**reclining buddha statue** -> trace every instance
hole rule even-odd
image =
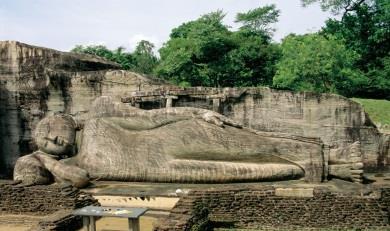
[[[320,182],[332,177],[336,177],[357,182],[362,182],[363,166],[359,143],[340,149],[330,150],[318,139],[267,132],[256,131],[245,127],[215,112],[203,109],[184,107],[144,110],[114,101],[109,96],[96,98],[87,114],[75,116],[61,114],[48,116],[40,121],[35,130],[35,140],[39,150],[18,159],[14,171],[14,180],[26,185],[41,184],[48,184],[54,181],[69,183],[77,187],[84,187],[92,180],[104,180],[150,182],[208,183],[250,182],[301,179],[310,182]]]

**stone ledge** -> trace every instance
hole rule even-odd
[[[290,197],[314,197],[314,188],[276,188],[275,191],[275,196]]]

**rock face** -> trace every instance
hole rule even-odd
[[[147,109],[169,106],[178,107],[182,106],[203,108],[216,111],[251,128],[262,131],[278,132],[311,137],[320,137],[323,142],[334,148],[342,147],[360,141],[366,169],[373,168],[377,170],[390,165],[389,137],[380,133],[364,111],[361,105],[344,97],[331,94],[296,93],[265,88],[230,88],[224,89],[202,88],[163,88],[152,92],[138,91],[123,97],[122,101]]]
[[[300,178],[310,182],[319,182],[324,179],[325,169],[323,146],[319,139],[309,139],[301,137],[290,137],[273,133],[260,133],[240,126],[222,115],[208,110],[186,107],[151,110],[143,110],[113,101],[111,97],[103,96],[94,101],[86,119],[71,122],[69,116],[54,115],[46,117],[38,123],[34,137],[40,151],[19,158],[15,165],[14,180],[18,180],[25,184],[37,184],[46,183],[47,174],[41,168],[48,170],[57,181],[70,183],[77,187],[82,187],[88,183],[88,175],[93,179],[144,182],[221,183],[232,182],[286,180]],[[59,161],[54,156],[63,156],[68,153],[75,139],[76,124],[83,128],[80,147],[77,154],[73,157]]]
[[[101,95],[121,96],[127,91],[138,90],[148,90],[160,86],[161,82],[144,77],[134,73],[120,70],[118,64],[93,56],[62,52],[50,49],[33,46],[13,41],[2,41],[0,45],[0,170],[0,176],[10,176],[17,157],[29,153],[36,148],[32,140],[32,130],[40,119],[46,115],[61,112],[73,114],[81,113],[87,110],[92,100]]]
[[[174,107],[150,110],[144,110],[121,103],[113,101],[112,97],[102,96],[93,102],[88,113],[80,116],[58,115],[47,116],[39,122],[35,130],[35,138],[39,151],[19,158],[14,168],[14,180],[21,182],[25,185],[44,184],[51,181],[51,175],[58,182],[65,182],[77,187],[84,187],[92,179],[143,182],[211,183],[222,183],[255,181],[273,181],[303,178],[308,182],[321,182],[329,178],[340,178],[362,183],[363,167],[362,157],[359,141],[349,146],[330,150],[317,138],[310,138],[272,132],[261,132],[244,126],[216,112],[192,107]],[[71,158],[67,158],[75,147],[76,130],[81,129],[78,149]]]

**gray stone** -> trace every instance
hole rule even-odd
[[[344,147],[357,141],[361,143],[364,165],[365,169],[380,170],[390,166],[390,136],[379,132],[360,104],[342,96],[331,94],[319,94],[307,92],[301,92],[297,93],[266,88],[226,88],[222,89],[197,87],[193,88],[168,87],[159,89],[155,91],[136,91],[123,96],[122,101],[137,104],[142,108],[149,108],[151,104],[156,108],[163,105],[155,102],[161,102],[161,95],[175,95],[179,97],[171,105],[178,107],[196,107],[214,110],[255,130],[285,133],[308,137],[319,137],[326,144],[333,148]],[[213,102],[217,96],[220,100],[219,105],[216,109]]]
[[[10,176],[17,158],[36,150],[36,146],[32,138],[32,131],[43,117],[59,112],[64,113],[77,114],[86,112],[94,99],[101,95],[109,95],[118,98],[129,91],[151,89],[161,85],[162,81],[147,78],[135,73],[119,70],[119,65],[95,56],[64,52],[29,45],[13,41],[0,41],[0,164],[0,176]]]
[[[40,150],[61,156],[69,151],[63,145],[74,144],[76,125],[82,128],[82,142],[76,156],[60,162],[48,154],[32,154],[54,177],[59,182],[68,182],[77,187],[84,187],[90,178],[104,180],[161,182],[206,183],[220,183],[250,181],[264,181],[287,180],[302,178],[309,182],[321,182],[328,175],[344,179],[355,180],[350,175],[359,170],[351,170],[351,163],[344,164],[345,160],[339,155],[330,156],[319,139],[268,132],[260,132],[246,127],[218,113],[203,109],[183,107],[146,110],[135,108],[116,101],[106,96],[95,99],[87,115],[75,118],[76,122],[69,121],[72,117],[59,115],[46,117],[37,126],[36,138],[46,142],[37,142]],[[339,151],[347,160],[349,155],[360,156],[359,142]],[[24,167],[17,167],[14,174],[23,182]],[[329,164],[323,160],[329,160],[331,171],[324,167]],[[27,169],[29,165],[18,161],[17,166],[23,164]],[[336,158],[342,158],[339,162]]]

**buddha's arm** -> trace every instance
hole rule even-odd
[[[70,183],[74,186],[80,188],[84,187],[85,186],[89,183],[89,177],[87,171],[76,166],[68,165],[65,164],[45,154],[36,154],[36,156],[42,164],[57,180]]]
[[[82,128],[85,121],[92,118],[111,117],[133,118],[135,117],[147,119],[154,121],[155,125],[153,126],[159,126],[158,121],[162,121],[161,125],[168,121],[172,122],[195,118],[202,119],[205,121],[216,125],[222,127],[224,124],[240,128],[242,127],[242,125],[218,113],[209,110],[189,107],[178,107],[148,110],[144,110],[127,105],[120,102],[116,102],[110,97],[103,96],[93,101],[90,113],[74,116],[79,128]]]
[[[171,123],[191,119],[201,119],[209,123],[222,127],[225,125],[234,126],[232,127],[242,128],[241,124],[230,119],[222,115],[215,112],[203,109],[192,108],[188,107],[177,107],[179,108],[174,108],[147,110],[130,110],[125,113],[116,113],[111,116],[104,117],[120,120],[126,120],[128,125],[133,124],[137,126],[145,127],[145,129],[149,129],[157,127]],[[85,120],[76,118],[77,123],[82,129]],[[143,130],[141,129],[134,129],[137,130]]]
[[[135,116],[145,116],[151,118],[167,118],[172,120],[175,118],[178,120],[197,118],[198,119],[202,119],[207,122],[222,127],[225,125],[233,126],[234,127],[241,128],[242,126],[241,124],[230,119],[218,113],[209,110],[189,107],[171,107],[173,108],[168,108],[149,110],[141,110],[133,112]]]

